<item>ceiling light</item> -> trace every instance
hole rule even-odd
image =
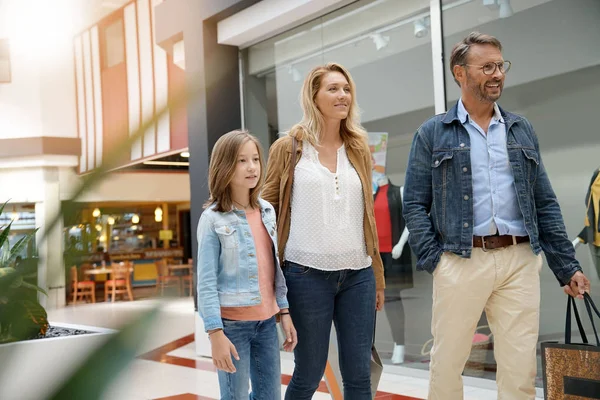
[[[131,222],[134,224],[138,224],[140,220],[140,217],[136,214],[134,214],[131,219]]]
[[[414,36],[417,38],[422,38],[426,36],[429,32],[430,20],[429,16],[425,17],[414,21]]]
[[[114,225],[115,221],[116,220],[112,217],[108,217],[107,222],[110,225]]]
[[[378,51],[385,47],[389,44],[390,40],[390,36],[384,36],[380,33],[375,33],[370,36],[374,43],[377,51]]]
[[[100,212],[99,208],[95,208],[92,213],[93,217],[98,218],[101,214],[101,210]]]
[[[161,207],[159,206],[157,206],[154,212],[155,215],[161,215],[161,216],[163,215],[163,211]]]
[[[511,17],[514,13],[512,8],[510,4],[510,0],[499,0],[499,18],[506,18]]]
[[[497,10],[499,7],[499,3],[498,5],[499,0],[482,0],[483,5],[487,7],[491,10]]]
[[[297,82],[301,80],[302,78],[302,76],[298,69],[292,65],[289,65],[288,68],[288,73],[292,75],[292,80],[295,82]]]
[[[96,231],[100,232],[101,230],[102,232],[102,226],[98,224],[96,225],[95,226]]]
[[[181,151],[180,156],[184,158],[189,158],[190,156],[190,152],[186,151],[182,152]]]
[[[157,222],[161,222],[163,219],[162,214],[155,214],[155,221]]]
[[[136,237],[139,239],[144,239],[144,235],[141,235],[141,234]]]
[[[17,212],[15,207],[13,207],[13,210],[11,214],[11,220],[14,222],[18,221],[20,217],[19,213]]]

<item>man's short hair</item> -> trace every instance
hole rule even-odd
[[[502,51],[502,45],[500,41],[493,36],[476,32],[472,32],[453,47],[450,59],[450,69],[456,83],[460,86],[460,84],[454,76],[454,65],[463,65],[467,64],[467,60],[470,48],[474,45],[492,45]]]

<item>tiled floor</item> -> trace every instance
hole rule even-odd
[[[189,298],[160,302],[162,309],[152,331],[153,333],[142,347],[142,353],[120,377],[107,388],[104,399],[140,400],[145,399],[210,400],[219,398],[217,375],[210,359],[197,357],[195,353],[194,341],[194,320],[193,301]],[[116,329],[144,311],[160,303],[156,300],[143,300],[131,302],[87,304],[67,307],[49,312],[49,319],[53,322],[60,322]],[[386,366],[379,388],[377,400],[402,400],[426,398],[428,385],[426,372],[415,373],[411,370]],[[466,386],[464,399],[475,400],[497,399],[496,391]],[[293,354],[282,353],[282,393],[293,370]],[[326,386],[323,382],[314,399],[330,399]],[[66,355],[62,362],[76,362],[76,356]],[[488,387],[493,387],[492,383],[487,383]]]

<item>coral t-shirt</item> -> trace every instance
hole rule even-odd
[[[262,301],[260,305],[245,307],[221,307],[221,313],[222,318],[234,320],[253,321],[259,321],[268,319],[279,312],[275,295],[275,264],[273,246],[270,236],[262,221],[261,212],[259,209],[246,212],[246,217],[251,229],[256,251],[256,257],[258,265],[258,274],[259,288]]]

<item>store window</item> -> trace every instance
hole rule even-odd
[[[105,27],[104,30],[104,38],[103,42],[105,47],[104,50],[104,57],[103,68],[110,68],[125,62],[125,44],[123,19],[119,18]]]
[[[360,1],[241,51],[244,68],[244,111],[246,128],[259,137],[266,148],[301,119],[302,113],[299,101],[299,95],[304,78],[313,67],[328,62],[337,62],[348,68],[356,83],[362,123],[369,133],[379,172],[386,175],[391,183],[388,190],[399,190],[403,184],[408,154],[414,133],[423,122],[434,114],[434,99],[429,0],[414,0],[400,3],[396,0]],[[386,250],[387,302],[383,312],[378,313],[376,344],[384,362],[422,369],[428,369],[428,355],[422,355],[422,347],[430,336],[432,282],[429,274],[415,271],[415,261],[407,244],[399,261],[392,261],[390,248]],[[383,188],[384,180],[378,180]],[[401,207],[391,203],[390,207]]]
[[[512,61],[512,67],[506,77],[503,94],[498,103],[507,110],[524,116],[530,120],[539,138],[543,160],[561,207],[570,239],[574,239],[583,227],[586,210],[585,198],[592,176],[599,166],[600,140],[597,117],[600,94],[600,47],[597,43],[600,39],[600,3],[596,0],[498,0],[494,1],[443,1],[443,26],[448,107],[454,106],[460,94],[459,88],[453,80],[448,64],[452,47],[470,32],[475,30],[495,36],[502,42],[504,59]],[[542,291],[539,341],[564,340],[564,317],[566,298],[549,268],[545,263],[541,276]],[[581,245],[576,253],[593,287],[599,287],[600,261],[598,247]],[[496,368],[492,352],[493,339],[489,346],[484,368],[474,374],[493,379]],[[537,385],[541,386],[541,363],[538,350],[538,374]],[[600,302],[597,289],[594,294],[596,303]],[[485,325],[485,315],[479,324]]]

